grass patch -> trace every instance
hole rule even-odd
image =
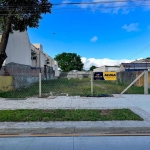
[[[64,110],[60,109],[52,110],[43,110],[39,109],[29,110],[30,109],[25,110],[19,109],[21,110],[0,110],[0,122],[27,122],[34,121],[32,122],[39,121],[45,121],[43,122],[52,121],[102,121],[121,120],[137,120],[142,121],[143,119],[139,116],[128,109],[116,109],[98,110],[87,110],[83,109],[73,110]]]

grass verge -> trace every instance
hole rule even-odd
[[[52,110],[47,110],[35,109],[31,110],[29,109],[25,110],[19,109],[21,110],[0,110],[0,122],[18,122],[43,121],[45,122],[50,121],[103,121],[122,120],[136,120],[141,121],[143,120],[141,117],[134,113],[129,109],[115,109],[97,110],[87,110],[83,109],[75,110],[64,110],[60,109]]]

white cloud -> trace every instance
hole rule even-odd
[[[134,31],[138,31],[139,30],[138,27],[139,24],[137,23],[131,23],[130,25],[126,25],[126,23],[123,27],[122,25],[122,29],[124,29],[128,32]]]
[[[95,36],[89,40],[92,42],[95,42],[99,39],[97,38],[99,37]]]
[[[84,57],[81,58],[81,59],[84,64],[84,69],[88,70],[93,64],[95,66],[98,67],[106,65],[110,66],[109,65],[111,66],[118,65],[120,65],[122,63],[128,63],[134,60],[129,60],[125,59],[117,60],[107,59],[109,58],[100,59],[90,58],[88,59]]]

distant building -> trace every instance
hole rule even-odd
[[[120,71],[137,71],[150,70],[150,59],[140,59],[142,60],[137,60],[130,63],[121,63],[120,67]]]
[[[102,66],[93,70],[93,72],[114,72],[112,71],[116,72],[119,72],[120,67],[118,66],[108,66],[104,65],[106,66]]]
[[[87,71],[83,71],[73,70],[69,72],[68,71],[67,77],[68,79],[75,78],[81,78],[79,79],[86,78],[90,78],[91,76],[91,72]]]

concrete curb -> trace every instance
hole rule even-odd
[[[16,123],[12,122],[8,122],[0,123],[0,134],[46,134],[86,134],[90,133],[99,134],[121,134],[126,133],[130,134],[145,133],[150,133],[150,122],[148,121],[94,121],[89,121],[73,122],[69,122],[65,121],[67,122],[24,122],[26,123],[20,122]]]
[[[150,127],[115,127],[93,127],[81,128],[71,127],[67,127],[65,128],[8,128],[0,129],[0,135],[5,135],[10,134],[8,135],[25,134],[91,134],[89,133],[96,134],[141,134],[146,134],[150,133]]]

